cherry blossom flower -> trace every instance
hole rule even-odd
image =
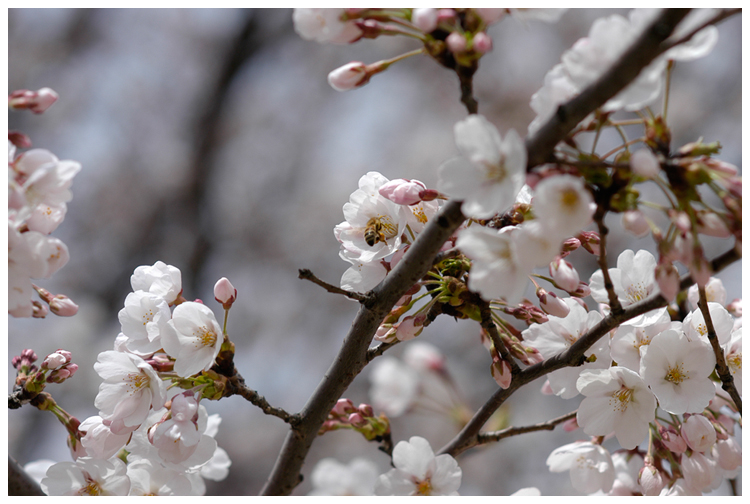
[[[168,265],[161,261],[157,261],[154,265],[150,266],[143,265],[136,268],[131,278],[131,285],[134,292],[140,290],[152,293],[165,299],[170,306],[176,300],[182,289],[180,270],[174,266]]]
[[[571,482],[574,488],[579,491],[588,494],[598,491],[608,492],[612,487],[614,480],[614,466],[610,453],[600,445],[584,441],[579,441],[557,448],[551,453],[546,462],[551,472],[557,472],[570,471]]]
[[[169,418],[149,430],[149,439],[158,452],[159,457],[164,461],[173,464],[193,465],[193,461],[188,462],[198,449],[200,441],[206,443],[202,448],[200,455],[202,464],[208,461],[215,451],[216,444],[213,438],[204,434],[207,426],[207,411],[194,398],[179,394],[172,399]]]
[[[547,359],[566,350],[591,328],[602,320],[602,315],[595,311],[587,312],[575,299],[567,298],[563,301],[569,306],[570,312],[564,319],[550,315],[547,322],[540,324],[533,324],[527,329],[522,332],[523,340],[529,345],[537,349],[543,358]],[[578,367],[567,367],[554,371],[548,375],[550,386],[555,394],[565,399],[575,397],[579,392],[575,384],[583,370],[608,368],[610,363],[608,338],[602,338],[584,353],[588,357],[595,356],[595,360]]]
[[[41,204],[55,206],[69,202],[72,198],[70,187],[75,176],[81,169],[80,163],[70,160],[60,160],[52,153],[43,149],[32,149],[22,154],[15,162],[16,171],[26,176],[26,180],[22,184],[26,205],[31,209]]]
[[[353,20],[349,21],[341,21],[347,10],[340,8],[295,8],[292,17],[295,31],[305,40],[313,40],[320,43],[347,44],[360,38],[362,32]]]
[[[650,149],[640,149],[631,155],[630,162],[631,170],[637,175],[647,179],[656,179],[659,175],[661,171],[661,167],[659,161]]]
[[[611,490],[607,495],[626,496],[637,495],[641,493],[641,488],[638,482],[639,473],[644,464],[643,457],[637,453],[618,451],[611,455],[615,472],[615,479]]]
[[[414,435],[408,442],[400,441],[393,450],[393,464],[395,468],[380,476],[376,482],[374,491],[375,495],[434,495],[453,496],[458,495],[458,489],[461,483],[462,472],[455,459],[447,454],[435,456],[429,442],[425,439]]]
[[[168,327],[172,330],[165,330],[162,334],[162,342],[164,350],[171,356],[175,358],[174,370],[180,376],[186,377],[210,369],[221,348],[224,338],[222,329],[211,310],[203,304],[195,302],[185,302],[175,307]]]
[[[581,402],[577,415],[577,421],[586,434],[604,436],[613,432],[624,449],[633,449],[645,439],[649,429],[649,423],[655,419],[656,400],[653,394],[635,371],[619,366],[606,369],[582,372],[577,382],[578,392],[587,397]]]
[[[644,299],[658,290],[658,286],[655,281],[654,273],[656,266],[656,258],[646,250],[639,250],[636,254],[628,248],[620,254],[617,261],[617,268],[609,268],[609,274],[619,301],[625,307]],[[589,283],[592,297],[599,303],[609,303],[608,295],[604,285],[603,274],[600,269],[591,276]]]
[[[711,453],[718,466],[727,471],[732,471],[742,465],[742,447],[735,437],[730,436],[726,439],[719,439],[712,448]]]
[[[408,210],[405,206],[396,204],[379,194],[379,189],[389,181],[386,177],[377,172],[372,171],[362,176],[359,181],[359,188],[350,195],[350,200],[343,207],[344,216],[346,220],[334,228],[334,234],[337,240],[341,243],[343,248],[358,255],[356,259],[362,263],[367,263],[379,260],[395,252],[401,244],[401,239],[406,223]]]
[[[50,106],[56,102],[59,96],[53,89],[46,87],[36,91],[24,90],[17,90],[10,93],[8,100],[8,104],[9,108],[17,110],[24,109],[28,109],[37,114],[45,112]]]
[[[669,329],[655,336],[642,355],[640,374],[656,396],[662,409],[676,415],[687,413],[699,413],[707,406],[715,394],[715,388],[709,377],[715,366],[715,357],[709,345],[699,340],[689,340],[681,330]]]
[[[562,64],[556,64],[545,76],[542,88],[532,95],[530,103],[531,109],[537,114],[533,121],[528,125],[528,133],[531,135],[535,134],[543,124],[547,122],[553,115],[561,104],[567,101],[578,94],[579,90],[571,81],[568,77]]]
[[[330,86],[337,91],[341,92],[351,90],[364,85],[369,81],[370,75],[368,71],[368,66],[362,62],[354,61],[337,68],[330,72],[327,79]]]
[[[386,268],[381,261],[364,262],[359,259],[360,253],[348,250],[342,247],[339,253],[340,257],[352,265],[345,271],[340,281],[341,288],[347,290],[357,292],[365,292],[371,290],[376,286],[386,277],[387,273]]]
[[[73,462],[60,462],[53,465],[48,469],[46,477],[42,479],[40,486],[47,495],[96,496],[106,496],[127,495],[130,488],[130,480],[127,475],[125,464],[117,458],[106,460],[96,459],[88,457],[82,457]]]
[[[505,298],[510,304],[520,299],[528,283],[527,275],[531,272],[521,262],[521,253],[513,238],[520,228],[513,226],[503,227],[500,231],[478,226],[471,226],[461,231],[455,245],[468,257],[473,260],[468,282],[469,289],[478,293],[485,299],[494,299]]]
[[[568,262],[560,258],[549,263],[549,267],[550,277],[555,281],[556,286],[568,292],[575,292],[578,288],[580,280],[577,270]]]
[[[462,212],[469,217],[485,219],[510,208],[525,182],[526,154],[524,143],[515,130],[509,130],[503,140],[494,125],[481,115],[470,115],[467,119],[457,122],[454,128],[455,140],[461,155],[446,162],[439,169],[438,190],[454,198],[463,200]]]
[[[681,434],[687,444],[693,451],[704,452],[710,451],[717,438],[716,431],[712,424],[705,416],[699,414],[697,415],[691,415],[682,423],[681,430]]]
[[[660,494],[661,490],[665,487],[667,480],[662,471],[653,465],[653,461],[643,466],[639,473],[638,482],[642,490],[643,496],[656,496]]]
[[[532,203],[535,214],[546,231],[562,238],[575,235],[591,222],[595,207],[591,194],[587,191],[581,178],[564,174],[545,178],[538,183],[534,190],[535,194]]]
[[[100,353],[94,366],[95,370],[104,380],[95,399],[95,406],[100,410],[100,414],[103,419],[112,421],[121,420],[126,427],[137,426],[145,420],[151,408],[158,409],[166,402],[166,385],[149,364],[136,355],[112,351],[106,351]]]
[[[368,459],[360,458],[355,458],[347,464],[343,464],[332,458],[324,458],[317,463],[310,477],[314,488],[307,495],[334,496],[364,496],[373,495],[374,486],[379,474],[377,466]]]
[[[679,322],[672,323],[668,311],[664,309],[653,312],[651,317],[641,319],[636,323],[620,325],[613,334],[610,343],[612,359],[620,365],[636,372],[640,371],[641,348],[648,345],[653,337],[675,325],[680,326]]]
[[[100,416],[93,416],[84,420],[79,427],[79,431],[87,433],[81,439],[81,443],[89,456],[99,459],[108,459],[118,453],[118,451],[126,445],[130,438],[131,434],[135,427],[127,428],[122,432],[116,434],[110,429],[111,421],[105,420]]]
[[[380,187],[379,192],[382,196],[399,205],[414,205],[422,201],[420,194],[426,190],[426,185],[422,182],[418,180],[394,179]]]
[[[436,29],[438,25],[438,13],[437,9],[431,8],[415,8],[412,13],[412,23],[425,33],[429,33]]]
[[[157,295],[144,291],[130,292],[125,300],[124,307],[118,314],[122,332],[125,337],[125,346],[129,351],[144,355],[152,354],[162,347],[161,336],[162,332],[168,329],[168,323],[171,318],[171,312],[165,299]]]

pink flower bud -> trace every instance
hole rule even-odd
[[[656,267],[654,275],[662,296],[669,302],[673,302],[680,289],[680,277],[677,268],[669,261],[664,258],[660,258],[660,260]]]
[[[380,187],[379,191],[380,195],[393,202],[400,205],[415,205],[421,201],[420,193],[426,189],[425,184],[418,180],[394,179]]]
[[[484,32],[480,32],[475,34],[472,41],[472,49],[481,54],[485,54],[491,51],[493,46],[492,38]]]
[[[59,369],[52,371],[46,380],[49,383],[55,383],[59,384],[72,377],[78,369],[78,365],[74,363],[70,363]]]
[[[370,75],[368,72],[368,67],[364,63],[355,61],[338,68],[329,73],[328,78],[329,84],[336,90],[341,92],[346,91],[365,85],[370,80]]]
[[[489,25],[495,23],[499,21],[504,17],[507,12],[507,9],[501,8],[477,8],[476,11],[485,23],[485,24]]]
[[[625,230],[629,231],[632,234],[637,237],[644,237],[649,233],[650,229],[648,222],[644,214],[638,210],[627,210],[622,215],[622,224]]]
[[[661,169],[659,161],[651,151],[647,149],[641,149],[632,154],[630,161],[631,169],[635,174],[648,179],[654,179],[658,177]]]
[[[697,229],[698,233],[704,234],[710,236],[724,238],[729,237],[731,233],[726,224],[716,213],[709,211],[698,213],[698,224]]]
[[[562,245],[562,250],[565,252],[571,252],[577,249],[582,245],[579,239],[574,237],[572,237],[565,240]]]
[[[561,318],[565,318],[570,311],[570,307],[553,292],[548,292],[541,288],[536,290],[536,294],[539,299],[541,308],[548,314]]]
[[[742,317],[742,299],[736,298],[727,305],[726,308],[729,313],[735,317],[738,318]]]
[[[357,409],[363,417],[367,418],[368,417],[373,417],[374,415],[374,411],[372,406],[364,403],[359,405]]]
[[[662,472],[660,471],[652,464],[647,464],[639,471],[638,481],[643,491],[643,495],[648,496],[658,496],[666,484],[667,482]]]
[[[689,270],[692,278],[699,287],[705,287],[711,277],[712,273],[713,273],[709,264],[706,259],[702,255],[702,250],[698,251],[694,250],[694,254],[696,255],[689,265]],[[700,251],[700,255],[695,253]]]
[[[575,291],[578,287],[580,280],[579,276],[577,272],[570,263],[559,258],[549,264],[549,269],[550,275],[558,287],[568,292]]]
[[[567,432],[572,432],[580,428],[577,422],[577,418],[573,417],[562,424],[563,430]]]
[[[575,298],[583,298],[588,297],[591,293],[590,287],[584,282],[580,282],[576,290],[572,292],[568,292]],[[585,306],[585,304],[581,306]]]
[[[582,246],[590,253],[598,256],[600,253],[600,238],[597,232],[590,231],[582,231],[578,236]]]
[[[35,113],[40,114],[47,110],[59,97],[55,91],[49,88],[42,88],[37,91],[23,90],[13,91],[9,96],[9,107],[13,109],[28,109]]]
[[[237,297],[237,291],[226,277],[222,277],[214,286],[214,295],[217,302],[221,303],[225,310],[229,310]]]
[[[8,131],[8,137],[9,141],[17,148],[28,148],[32,146],[30,138],[26,135],[18,131]]]
[[[430,33],[436,29],[438,25],[438,13],[437,9],[431,8],[414,8],[412,15],[412,22],[421,30],[426,33]]]
[[[443,22],[450,22],[454,21],[456,17],[456,12],[452,9],[448,8],[438,9],[438,23]]]
[[[499,386],[503,389],[507,389],[510,385],[512,379],[512,375],[510,366],[508,362],[504,360],[494,362],[491,366],[491,373],[493,377]]]
[[[59,350],[58,351],[48,355],[44,360],[40,367],[43,369],[56,369],[70,362],[72,357],[69,351]]]
[[[554,392],[550,384],[549,379],[546,379],[540,390],[540,392],[544,395],[554,395]]]
[[[691,227],[691,223],[690,218],[686,212],[680,211],[670,210],[669,215],[672,222],[680,231],[685,232],[690,231]]]
[[[78,310],[78,306],[70,299],[64,295],[60,294],[55,296],[49,303],[50,310],[55,314],[59,316],[66,317],[75,315]]]
[[[718,440],[712,449],[713,458],[721,468],[728,471],[732,471],[742,464],[742,448],[741,446],[734,437],[730,437],[725,440]]]
[[[445,40],[447,47],[449,51],[455,54],[463,52],[466,50],[467,44],[466,38],[461,34],[457,32],[451,32]]]
[[[690,448],[695,451],[702,452],[708,451],[716,441],[716,432],[712,424],[705,416],[699,414],[697,415],[692,415],[685,420],[681,428],[681,434]]]
[[[437,190],[431,189],[425,189],[424,191],[420,192],[419,196],[421,201],[432,201],[441,197],[441,195]]]
[[[361,414],[357,413],[353,413],[349,415],[348,419],[348,423],[354,426],[355,427],[362,427],[366,425],[367,423],[364,419]]]
[[[42,304],[35,300],[32,303],[32,318],[45,318],[48,313],[49,313],[49,309],[48,305]]]
[[[348,415],[356,410],[351,400],[344,398],[340,398],[332,410],[333,415],[342,416]]]
[[[426,317],[422,314],[414,316],[407,316],[398,324],[396,332],[396,338],[400,341],[407,341],[414,338],[420,334],[421,334]]]
[[[687,450],[687,445],[684,439],[672,427],[660,427],[660,433],[663,443],[667,449],[674,453],[679,454],[683,453]]]

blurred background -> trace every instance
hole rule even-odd
[[[46,114],[10,113],[9,128],[29,134],[34,146],[81,163],[64,223],[53,233],[69,246],[71,261],[42,286],[73,298],[81,307],[75,318],[9,319],[8,358],[32,347],[41,358],[59,347],[71,350],[80,368],[74,380],[50,388],[59,404],[81,420],[98,413],[92,404],[100,382],[92,367],[98,353],[110,349],[119,330],[117,315],[130,288],[129,278],[136,266],[161,260],[181,269],[185,298],[201,298],[221,317],[211,289],[220,276],[229,277],[239,294],[230,315],[228,331],[237,348],[236,365],[248,384],[275,405],[297,413],[328,368],[357,311],[357,304],[297,279],[298,268],[309,268],[320,278],[336,285],[348,265],[339,258],[333,227],[343,220],[342,207],[364,173],[375,169],[389,178],[416,178],[435,188],[438,165],[456,154],[452,126],[467,115],[459,100],[458,78],[425,56],[407,59],[374,78],[366,87],[345,93],[336,92],[325,82],[328,72],[350,61],[375,62],[417,48],[417,41],[385,37],[345,46],[323,45],[301,39],[293,30],[291,10],[173,9],[9,9],[9,90],[52,87],[61,98]],[[490,28],[495,50],[483,57],[474,82],[479,109],[502,133],[513,127],[524,136],[534,113],[527,104],[548,71],[577,39],[586,35],[594,19],[622,10],[571,10],[555,25],[506,19]],[[675,147],[700,138],[723,143],[721,159],[741,167],[741,19],[738,15],[719,25],[719,42],[709,57],[677,65],[672,82],[669,119]],[[539,487],[543,495],[575,494],[567,473],[550,474],[544,461],[553,449],[585,435],[560,429],[516,437],[462,455],[462,495],[507,495],[527,485]],[[209,412],[222,414],[217,440],[234,462],[226,482],[207,482],[208,494],[237,495],[258,493],[272,467],[288,428],[237,396],[205,404]],[[490,357],[480,343],[477,324],[441,317],[420,336],[447,355],[447,366],[472,409],[480,407],[498,387],[489,373]],[[62,427],[49,415],[28,407],[8,413],[8,452],[23,464],[37,459],[70,460]],[[362,455],[376,462],[383,473],[389,469],[389,458],[354,432],[336,431],[317,439],[303,468],[306,479],[294,494],[310,491],[309,475],[318,459],[332,456],[343,462]],[[574,410],[580,400],[540,395],[541,380],[515,394],[506,408],[512,425],[531,425]],[[438,450],[458,431],[447,418],[414,413],[392,419],[394,442],[421,434]],[[626,248],[655,250],[652,238],[635,239],[621,230],[618,216],[611,216],[610,263]],[[735,264],[721,273],[730,300],[741,296],[741,263]],[[356,404],[370,401],[367,368],[344,394]],[[596,268],[594,259],[582,249],[569,256],[585,281]],[[705,241],[709,258],[730,249],[732,240]],[[617,138],[603,138],[600,153],[617,144]],[[387,352],[398,357],[408,343]]]

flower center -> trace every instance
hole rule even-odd
[[[86,485],[78,490],[77,494],[80,496],[84,495],[93,496],[97,496],[101,495],[101,489],[96,481],[92,480],[87,474],[86,479]]]
[[[487,182],[500,183],[504,181],[507,176],[507,170],[504,164],[504,158],[501,158],[498,164],[482,163],[484,170],[484,174]]]
[[[131,394],[133,394],[144,388],[148,385],[149,381],[148,377],[142,373],[130,373],[123,379],[128,382],[128,388]]]
[[[578,206],[579,202],[579,195],[575,190],[571,188],[561,190],[560,199],[561,206],[569,211],[574,210]]]
[[[705,323],[700,323],[702,324],[698,324],[695,328],[698,333],[702,336],[706,336],[708,331],[707,332],[707,327]]]
[[[643,299],[648,295],[648,291],[647,287],[642,284],[644,283],[633,283],[626,288],[626,296],[631,303],[637,302]]]
[[[217,334],[209,329],[205,326],[203,326],[196,330],[194,334],[198,340],[198,343],[203,346],[214,346],[217,340]]]
[[[728,366],[734,370],[734,372],[741,372],[742,368],[742,352],[737,352],[727,356],[727,362]]]
[[[424,480],[416,482],[416,489],[417,495],[427,496],[431,495],[432,488],[430,479],[429,477]]]
[[[153,322],[154,314],[153,310],[150,310],[145,313],[142,316],[143,321],[143,325],[146,326],[149,322]]]
[[[689,373],[684,372],[682,363],[669,368],[664,378],[667,381],[677,385],[681,384],[684,380],[689,379]]]
[[[424,209],[416,207],[414,207],[413,209],[412,207],[412,212],[416,218],[420,223],[425,224],[428,220],[427,216],[425,214]]]
[[[612,398],[609,402],[610,406],[612,406],[615,411],[619,411],[624,413],[627,409],[632,399],[633,394],[633,390],[623,386],[621,389],[612,393]]]

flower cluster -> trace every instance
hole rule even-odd
[[[77,307],[65,294],[54,295],[32,283],[32,279],[49,278],[69,261],[68,247],[59,239],[49,235],[63,222],[67,209],[67,203],[73,198],[70,189],[73,179],[82,167],[77,161],[61,160],[45,149],[33,149],[20,153],[16,149],[31,147],[29,138],[18,132],[9,132],[8,176],[8,313],[15,317],[45,317],[49,310],[60,316],[71,316],[77,312]],[[27,109],[39,114],[48,109],[57,99],[56,93],[47,87],[35,92],[23,90],[13,92],[9,97],[9,108],[14,109]],[[32,298],[35,289],[46,305]]]
[[[443,66],[458,72],[462,69],[474,73],[479,58],[493,49],[492,39],[486,32],[487,28],[505,17],[511,17],[523,22],[538,20],[553,23],[559,20],[566,9],[514,9],[492,8],[467,9],[433,8],[399,9],[355,8],[296,8],[293,14],[294,30],[304,39],[321,43],[344,44],[354,43],[362,39],[374,39],[381,36],[405,36],[420,41],[423,47],[388,60],[368,64],[358,61],[351,62],[331,72],[328,77],[329,84],[337,91],[346,91],[365,85],[371,77],[386,70],[394,63],[420,53],[426,53]]]
[[[128,295],[119,316],[121,331],[115,342],[115,349],[100,353],[94,368],[103,381],[95,400],[99,415],[85,419],[78,427],[80,441],[72,451],[76,462],[61,462],[50,467],[40,485],[49,495],[201,495],[205,489],[203,478],[220,480],[227,476],[230,462],[225,451],[218,447],[214,438],[221,420],[218,415],[209,415],[200,400],[210,388],[211,376],[191,377],[211,369],[224,341],[224,333],[211,310],[201,303],[186,301],[181,294],[181,274],[177,268],[158,261],[152,266],[138,266],[131,277],[132,292]],[[187,391],[167,388],[168,379]]]

